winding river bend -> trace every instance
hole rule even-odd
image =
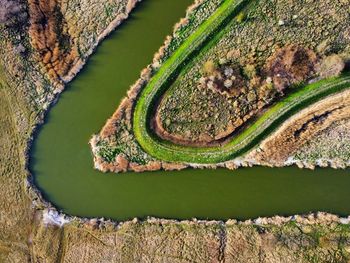
[[[298,169],[294,167],[275,169],[259,167],[231,171],[223,169],[215,170],[186,170],[178,172],[166,172],[111,174],[103,174],[93,169],[92,158],[88,142],[93,133],[97,133],[125,95],[130,85],[138,78],[140,70],[151,61],[153,54],[163,42],[165,36],[170,33],[175,22],[184,15],[184,10],[193,0],[146,0],[140,4],[129,20],[101,44],[84,69],[61,96],[59,101],[48,114],[45,125],[41,129],[32,149],[31,158],[31,170],[34,174],[36,183],[46,198],[64,212],[73,215],[88,217],[103,217],[122,220],[138,217],[154,216],[164,218],[189,219],[194,217],[204,219],[225,219],[232,218],[243,219],[261,216],[288,215],[313,211],[325,211],[345,215],[350,214],[350,170],[318,169],[314,171]]]

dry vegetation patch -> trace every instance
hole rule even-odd
[[[306,217],[297,216],[295,220],[277,217],[271,219],[261,218],[255,222],[250,221],[242,222],[229,221],[225,223],[216,221],[209,222],[197,221],[176,221],[152,219],[142,222],[135,220],[118,225],[110,222],[102,222],[96,227],[90,224],[83,225],[75,221],[65,226],[64,230],[52,226],[38,225],[37,235],[33,237],[34,249],[34,260],[51,259],[66,262],[168,262],[181,263],[198,262],[202,263],[227,262],[273,262],[295,263],[314,262],[323,263],[334,262],[347,263],[349,256],[350,235],[348,226],[336,222],[336,216],[320,214]],[[55,258],[56,250],[62,250],[61,254]]]
[[[289,45],[283,48],[278,49],[268,61],[266,69],[266,73],[272,80],[274,86],[279,92],[283,92],[287,88],[294,84],[297,84],[303,82],[308,79],[315,74],[315,69],[317,61],[317,55],[312,50],[299,46],[293,45]]]
[[[2,23],[0,27],[0,63],[6,66],[5,72],[0,74],[0,231],[0,262],[9,262],[149,262],[282,262],[348,262],[350,252],[350,238],[348,226],[337,223],[324,222],[311,225],[297,222],[281,226],[255,225],[250,222],[234,226],[220,222],[202,224],[196,221],[183,223],[168,221],[129,222],[119,225],[113,223],[96,225],[92,219],[83,224],[81,220],[76,220],[62,228],[52,225],[45,225],[42,220],[34,215],[33,202],[42,204],[35,193],[27,189],[26,183],[27,176],[26,163],[28,142],[35,126],[41,121],[43,112],[56,96],[52,93],[59,91],[52,82],[56,78],[64,79],[78,57],[82,55],[86,58],[96,44],[99,37],[118,14],[122,14],[117,20],[124,18],[135,2],[112,1],[104,5],[105,1],[69,1],[70,8],[67,1],[32,2],[30,9],[34,23],[31,27],[35,53],[30,44],[25,23],[19,27],[9,27],[14,17],[21,18],[23,9],[18,7],[15,2],[2,0],[0,14]],[[108,154],[103,156],[104,162],[109,163],[118,161],[117,165],[131,163],[140,169],[159,169],[159,165],[140,149],[131,132],[130,113],[132,102],[125,103],[121,113],[116,113],[115,118],[104,131],[104,139],[108,138],[103,147]],[[219,1],[209,1],[205,9],[201,10],[204,19]],[[42,71],[42,67],[36,64],[38,60],[44,63],[46,69],[56,71],[48,78]],[[183,165],[162,164],[163,169],[182,169]],[[326,8],[331,14],[334,7],[333,2],[325,1]],[[121,142],[126,146],[118,152],[112,147]],[[59,25],[51,17],[56,15],[61,18],[63,25]],[[347,40],[347,30],[340,35]],[[343,22],[343,14],[340,9],[339,19]],[[44,10],[46,14],[35,14],[40,10]],[[122,153],[125,159],[114,157]],[[67,42],[60,42],[62,35]],[[171,52],[174,45],[165,51]],[[119,169],[113,166],[105,169]],[[6,78],[9,85],[3,83]],[[73,36],[76,31],[79,36]],[[320,12],[324,19],[324,13]]]
[[[325,167],[330,166],[334,168],[347,168],[350,164],[350,136],[349,132],[350,126],[350,118],[340,119],[340,120],[333,123],[327,128],[318,132],[292,155],[292,159],[301,163],[303,163]]]
[[[217,66],[211,60],[204,62],[203,69],[204,76],[199,79],[198,89],[203,93],[190,96],[187,103],[182,105],[176,94],[165,94],[155,114],[155,123],[154,128],[157,134],[163,138],[178,144],[205,146],[221,143],[223,139],[231,134],[273,102],[281,98],[291,86],[305,82],[315,75],[315,70],[318,60],[317,56],[312,50],[296,45],[287,45],[271,55],[260,69],[253,64],[243,66],[230,63]],[[323,65],[324,72],[327,66]],[[344,64],[341,58],[340,64]],[[182,92],[177,90],[173,93]],[[226,112],[227,116],[223,117]]]
[[[0,73],[0,164],[0,254],[0,262],[27,262],[29,259],[29,248],[26,242],[30,231],[31,217],[32,211],[30,198],[27,196],[24,182],[26,174],[22,151],[24,151],[23,134],[19,133],[15,118],[15,112],[12,111],[12,107],[17,107],[17,112],[22,110],[12,101],[8,101],[8,96],[5,85]]]
[[[323,61],[332,52],[341,53],[349,49],[349,41],[345,38],[332,39],[335,34],[340,34],[349,27],[348,22],[339,23],[339,16],[348,17],[346,13],[337,12],[342,4],[336,3],[328,4],[331,11],[337,13],[338,17],[332,17],[326,22],[321,20],[320,14],[316,14],[316,10],[321,13],[325,12],[323,3],[316,3],[302,4],[303,8],[276,1],[276,7],[264,1],[258,3],[246,11],[246,19],[241,23],[232,23],[225,29],[225,33],[218,43],[195,59],[178,78],[164,97],[158,112],[159,116],[158,126],[162,126],[160,134],[164,138],[185,144],[212,142],[226,136],[234,131],[253,116],[257,114],[259,110],[277,99],[291,87],[318,76],[324,77],[337,74],[342,67],[343,61],[334,59],[341,56],[334,55]],[[310,27],[305,26],[306,22],[310,24],[317,24],[323,29],[310,33]],[[326,44],[326,51],[319,46]],[[276,18],[284,18],[276,24]],[[303,13],[310,8],[310,14]],[[319,59],[323,63],[319,67]],[[305,22],[300,22],[302,16]]]
[[[310,140],[317,137],[320,132],[328,128],[338,121],[350,118],[350,91],[345,91],[343,92],[325,99],[302,111],[288,120],[274,133],[260,144],[259,148],[248,155],[248,158],[252,158],[260,163],[279,166],[283,166],[291,156]]]
[[[60,82],[61,80],[68,72],[72,67],[74,62],[79,59],[77,47],[73,42],[73,40],[68,31],[67,22],[64,17],[60,8],[60,2],[53,0],[49,1],[29,1],[30,26],[29,33],[31,37],[31,44],[38,53],[39,59],[44,65],[51,79],[55,82]]]
[[[350,51],[349,24],[349,14],[346,10],[348,3],[343,1],[314,1],[295,3],[276,0],[272,1],[256,1],[246,9],[222,31],[220,37],[186,65],[159,102],[152,120],[151,125],[159,137],[180,144],[199,146],[217,145],[225,142],[228,136],[237,134],[246,124],[279,98],[293,91],[298,85],[311,80],[315,81],[321,78],[338,75],[344,68],[346,56]],[[164,166],[151,157],[138,145],[133,134],[131,118],[123,114],[124,108],[120,107],[104,128],[101,134],[93,138],[92,143],[96,167],[105,171],[124,171],[128,169],[140,171],[149,169],[153,170]],[[167,37],[165,44],[154,57],[153,64],[143,71],[141,78],[131,89],[128,95],[131,111],[138,94],[161,65],[181,43],[185,37],[195,30],[199,20],[206,18],[202,14],[207,7],[207,0],[194,7],[175,29],[172,37]],[[191,22],[194,15],[197,19],[195,23]],[[129,166],[123,165],[128,162]]]
[[[66,74],[67,70],[72,69],[73,64],[69,64],[72,59],[66,60],[66,54],[71,54],[71,49],[77,49],[70,44],[78,43],[84,61],[89,56],[99,40],[118,25],[120,21],[126,18],[136,1],[125,0],[108,2],[104,1],[16,1],[0,0],[0,7],[0,262],[50,262],[56,262],[60,258],[50,253],[52,244],[37,244],[36,251],[46,251],[44,256],[35,261],[31,257],[31,233],[38,230],[38,235],[47,238],[44,227],[40,230],[33,228],[34,207],[43,203],[28,181],[28,146],[34,129],[43,119],[43,114],[56,97],[55,93],[60,92],[63,86],[47,74],[47,68],[43,63],[43,55],[51,51],[48,65],[61,67],[62,74]],[[67,23],[72,31],[79,34],[78,40],[67,43],[60,37],[75,34],[67,33]],[[53,49],[56,55],[52,57]]]
[[[36,52],[36,58],[43,66],[52,82],[60,84],[71,80],[80,69],[99,41],[109,33],[125,19],[138,1],[139,0],[129,0],[111,1],[104,3],[100,3],[96,0],[82,1],[52,0],[48,1],[38,0],[28,0],[30,20],[29,34],[31,39],[31,43]],[[93,22],[97,18],[97,22]]]

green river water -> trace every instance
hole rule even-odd
[[[104,174],[94,170],[90,149],[88,142],[93,133],[97,133],[114,111],[130,86],[138,78],[140,70],[151,61],[154,53],[163,42],[166,35],[171,33],[173,24],[183,16],[186,8],[193,0],[145,0],[122,26],[101,44],[82,71],[61,96],[58,103],[50,111],[34,142],[31,154],[30,167],[34,175],[36,184],[43,193],[44,197],[66,213],[86,217],[101,217],[124,220],[136,217],[143,218],[150,216],[179,219],[189,219],[194,217],[204,219],[226,219],[230,218],[243,219],[261,216],[288,215],[313,211],[325,211],[345,215],[350,214],[350,177],[349,170],[318,169],[314,171],[298,169],[294,167],[275,169],[259,167],[242,169],[231,171],[225,169],[211,170],[187,170],[176,172],[158,172],[146,173]]]

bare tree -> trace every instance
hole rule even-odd
[[[14,0],[0,0],[0,24],[11,25],[15,24],[24,20],[27,16],[27,15],[23,6],[18,1]]]

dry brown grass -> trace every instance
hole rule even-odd
[[[264,164],[283,166],[288,157],[289,157],[298,149],[320,131],[324,130],[335,122],[343,119],[350,118],[350,91],[347,90],[338,94],[334,95],[319,102],[302,111],[288,120],[274,133],[262,142],[259,148],[262,151],[254,151],[248,155],[248,158],[252,158]]]
[[[33,48],[37,51],[37,55],[40,62],[42,62],[50,77],[55,82],[59,82],[69,71],[78,57],[77,45],[73,41],[73,40],[67,31],[67,26],[64,18],[60,10],[60,1],[53,0],[45,1],[37,1],[33,0],[29,2],[30,25],[29,32]]]
[[[327,222],[320,225],[321,219],[313,224],[304,219],[300,222],[276,224],[263,223],[255,226],[248,222],[238,224],[230,222],[225,224],[221,222],[192,222],[188,221],[180,222],[150,219],[144,222],[140,222],[136,220],[117,226],[111,223],[104,223],[102,228],[97,227],[89,223],[82,225],[72,224],[67,225],[63,229],[38,223],[36,234],[33,238],[34,263],[44,259],[48,262],[112,262],[144,262],[199,263],[240,262],[299,263],[314,262],[322,263],[335,262],[347,262],[350,238],[347,228],[335,223]],[[56,251],[60,252],[58,257]]]
[[[12,110],[13,106],[17,108],[17,112],[25,109],[17,105],[14,98],[9,98],[7,88],[0,71],[0,165],[0,244],[0,262],[27,262],[30,252],[27,242],[30,230],[32,215],[31,202],[30,198],[26,195],[25,182],[26,173],[24,167],[24,145],[22,137],[24,131],[19,131],[16,125],[16,113]]]
[[[28,140],[34,126],[38,120],[38,114],[28,102],[27,98],[36,94],[26,86],[20,86],[19,82],[11,82],[11,88],[4,84],[4,77],[0,76],[2,80],[0,90],[0,262],[153,262],[223,262],[225,256],[225,262],[282,262],[311,262],[306,258],[310,252],[306,246],[299,241],[310,240],[307,236],[299,232],[299,226],[291,226],[269,227],[270,232],[261,234],[261,228],[255,228],[252,224],[230,227],[223,227],[222,223],[218,222],[204,224],[196,222],[177,223],[172,221],[134,222],[127,222],[117,228],[104,225],[100,228],[95,226],[91,229],[92,220],[85,224],[74,222],[61,228],[50,225],[44,225],[40,217],[40,210],[35,214],[32,205],[33,199],[27,196],[25,184],[27,173],[25,165],[25,152]],[[350,251],[350,241],[348,232],[337,225],[335,227],[327,226],[329,231],[325,233],[323,240],[337,240],[324,250],[312,247],[314,258],[321,262],[346,262],[342,255],[347,255],[345,251]],[[277,243],[273,242],[278,237],[282,237]],[[322,228],[318,224],[314,229],[318,230]],[[321,257],[328,254],[328,258]],[[254,253],[259,250],[259,254]]]
[[[317,57],[315,53],[311,50],[300,46],[294,45],[288,45],[285,47],[281,48],[274,53],[268,60],[267,66],[265,70],[267,75],[272,78],[274,85],[277,90],[281,92],[292,84],[296,84],[306,80],[314,73],[317,61]]]

